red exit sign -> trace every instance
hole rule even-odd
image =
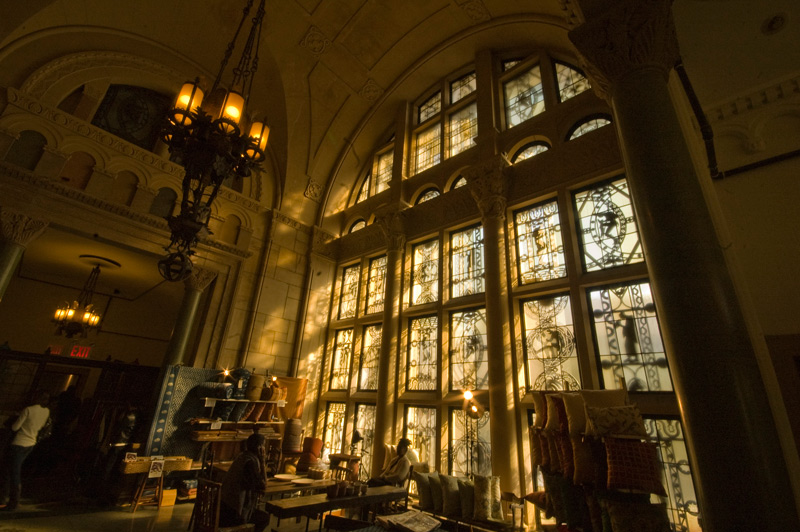
[[[91,351],[91,346],[86,346],[74,345],[70,353],[70,357],[81,358],[88,358]]]

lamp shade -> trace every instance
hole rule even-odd
[[[238,92],[232,90],[227,93],[220,110],[219,118],[238,126],[244,107],[244,97]],[[225,124],[225,129],[229,132],[235,128],[229,124]]]
[[[260,162],[263,158],[269,135],[269,127],[263,122],[254,122],[250,128],[249,136],[252,140],[252,142],[246,150],[245,154],[249,159]]]
[[[176,99],[175,108],[190,111],[200,107],[203,99],[204,93],[195,82],[186,82],[183,85]]]

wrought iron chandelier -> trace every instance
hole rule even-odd
[[[179,214],[166,217],[171,233],[171,243],[164,248],[168,254],[159,261],[159,271],[167,281],[178,281],[188,277],[192,270],[191,256],[197,243],[211,234],[208,228],[212,205],[223,182],[231,176],[248,177],[264,158],[269,129],[263,121],[251,121],[248,134],[242,133],[244,108],[249,98],[254,76],[258,66],[258,48],[265,9],[265,0],[260,0],[259,6],[251,21],[251,28],[238,63],[233,69],[233,78],[228,90],[220,91],[220,82],[241,30],[248,18],[254,0],[248,0],[235,34],[227,48],[205,105],[203,101],[204,94],[199,78],[184,84],[179,93],[174,107],[168,114],[160,136],[168,146],[171,158],[185,168]]]
[[[71,303],[67,302],[56,309],[53,321],[57,324],[56,334],[63,334],[69,339],[79,334],[83,337],[87,337],[87,332],[98,325],[101,317],[94,309],[92,300],[100,271],[100,265],[95,265],[83,287],[77,300]]]

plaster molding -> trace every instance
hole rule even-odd
[[[312,240],[311,251],[315,254],[322,256],[335,261],[337,257],[337,245],[338,241],[334,235],[324,230],[317,226],[312,227]]]
[[[272,213],[273,222],[271,232],[274,233],[274,222],[280,222],[300,232],[311,235],[313,231],[312,227],[310,227],[274,209]]]
[[[491,20],[491,14],[482,0],[454,0],[456,5],[475,23],[485,22]]]
[[[203,292],[217,276],[217,272],[207,269],[194,266],[190,275],[184,282],[187,291],[194,291]]]
[[[598,96],[610,101],[614,86],[629,74],[647,68],[655,68],[663,72],[665,83],[670,71],[679,59],[677,36],[671,10],[672,0],[618,0],[612,7],[570,31],[568,36],[580,53],[587,73]]]
[[[5,240],[24,247],[40,235],[49,224],[47,221],[30,217],[21,213],[11,211],[0,206],[0,235]]]
[[[579,6],[575,0],[559,0],[559,3],[568,27],[571,29],[576,27],[584,21],[584,18]]]
[[[362,88],[359,92],[360,96],[369,102],[372,103],[378,100],[385,90],[379,86],[371,77],[366,82]]]
[[[322,199],[323,189],[323,185],[317,182],[313,178],[309,178],[304,194],[305,197],[317,203],[321,203]]]
[[[322,55],[332,43],[324,34],[320,29],[312,25],[307,32],[299,44],[310,51],[313,55],[318,56]]]
[[[738,117],[772,104],[785,102],[800,95],[800,74],[762,88],[745,95],[740,96],[728,101],[709,108],[705,109],[706,117],[712,122],[720,122]]]

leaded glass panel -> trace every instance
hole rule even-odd
[[[549,201],[515,213],[515,226],[517,238],[517,249],[519,260],[519,268],[520,284],[528,284],[567,276],[557,201]]]
[[[355,427],[359,432],[363,439],[358,445],[363,451],[359,453],[361,457],[359,472],[359,479],[365,481],[370,478],[372,457],[371,451],[374,439],[374,431],[376,406],[371,404],[356,404],[356,410]],[[359,449],[355,449],[357,454]]]
[[[600,288],[589,291],[589,300],[594,319],[594,334],[605,388],[615,388],[618,379],[623,378],[629,391],[639,392],[654,391],[673,391],[671,379],[649,283],[641,282]]]
[[[459,101],[470,94],[472,94],[476,89],[476,76],[475,72],[466,75],[451,83],[450,86],[451,104]]]
[[[477,126],[477,104],[473,103],[465,108],[450,115],[448,123],[448,151],[447,156],[451,157],[468,149],[475,145],[474,138],[478,135]]]
[[[409,325],[409,347],[407,367],[407,391],[415,391],[436,390],[438,377],[438,319],[436,315],[412,319]]]
[[[575,194],[574,198],[583,249],[583,260],[586,271],[594,271],[645,261],[628,186],[626,179],[622,178]]]
[[[506,113],[507,127],[511,128],[539,114],[545,110],[540,67],[537,65],[520,75],[506,82],[503,87]]]
[[[409,406],[406,408],[405,427],[404,435],[412,442],[411,447],[417,451],[420,462],[431,464],[435,463],[436,456],[438,448],[438,437],[437,410],[434,408]]]
[[[411,305],[423,304],[438,301],[439,287],[439,240],[432,240],[427,242],[419,244],[413,246],[411,289]]]
[[[451,374],[450,385],[450,390],[479,390],[488,389],[488,352],[486,342],[486,314],[484,309],[476,309],[467,311],[451,313],[450,334],[450,370]]]
[[[483,234],[482,226],[477,226],[451,235],[451,266],[450,270],[451,294],[453,298],[484,292]]]
[[[369,278],[367,292],[367,300],[366,313],[369,314],[382,311],[384,307],[384,290],[386,270],[386,255],[370,260],[369,269]]]
[[[528,390],[573,390],[580,389],[581,385],[570,299],[567,294],[550,297],[539,298],[522,302],[523,332],[525,340],[524,346],[528,375]]]
[[[450,474],[456,476],[491,475],[491,441],[488,410],[478,419],[474,419],[466,415],[465,411],[460,409],[450,409],[450,443],[448,451],[448,461]]]
[[[467,180],[463,177],[459,177],[454,183],[452,187],[452,189],[456,189],[467,185]]]
[[[440,196],[439,190],[431,189],[424,192],[417,200],[416,204],[420,204]]]
[[[326,407],[325,422],[323,434],[323,441],[331,453],[337,453],[343,451],[345,421],[346,403],[342,402],[328,402]]]
[[[364,328],[364,332],[362,340],[362,353],[358,381],[358,390],[377,390],[378,368],[381,343],[382,325],[372,325]]]
[[[343,329],[336,332],[331,369],[330,390],[343,390],[347,389],[350,375],[350,364],[352,356],[353,338],[353,329]]]
[[[548,150],[549,146],[544,143],[536,143],[528,146],[518,152],[513,158],[512,163],[516,163],[533,157]]]
[[[681,423],[676,419],[664,419],[644,418],[645,427],[650,438],[658,444],[659,460],[663,469],[666,490],[668,495],[666,502],[668,516],[675,532],[700,532],[701,528],[699,524],[699,508],[694,486],[693,479]],[[652,495],[653,502],[662,502],[660,497]]]
[[[359,220],[352,224],[349,233],[353,233],[366,227],[366,222],[363,220]]]
[[[611,123],[609,119],[603,118],[593,118],[582,123],[577,127],[575,128],[570,136],[569,140],[573,140],[591,131],[598,129]]]
[[[390,150],[377,156],[375,176],[376,177],[375,190],[374,194],[377,194],[389,188],[392,176],[393,162],[393,152]]]
[[[591,88],[591,85],[586,77],[576,70],[564,64],[556,62],[555,64],[559,90],[560,101],[563,102]]]
[[[512,60],[508,60],[503,62],[502,64],[502,68],[503,72],[509,71],[509,70],[513,69],[516,65],[520,64],[522,60],[520,59],[514,59]]]
[[[356,311],[356,306],[358,294],[358,289],[360,274],[360,265],[355,265],[344,269],[342,276],[342,282],[340,288],[340,298],[338,318],[342,319],[355,317]]]
[[[432,126],[417,134],[415,144],[414,161],[415,173],[418,173],[439,163],[441,159],[441,124],[437,123]]]
[[[418,123],[420,124],[439,113],[442,107],[441,103],[441,92],[437,92],[422,104],[418,107]]]
[[[365,178],[362,184],[355,203],[359,203],[369,198],[369,192],[371,177],[371,172]]]

